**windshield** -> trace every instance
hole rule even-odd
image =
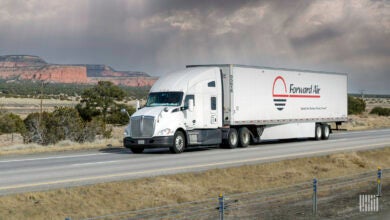
[[[184,92],[153,92],[155,93],[150,93],[146,104],[147,107],[160,106],[180,106],[182,101],[183,93]]]

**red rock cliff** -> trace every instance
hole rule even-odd
[[[30,72],[31,71],[21,73],[18,79],[25,80],[40,80],[59,83],[88,83],[86,68],[79,66],[65,66],[51,65],[38,70],[40,71]]]
[[[37,80],[41,81],[42,80],[57,83],[96,83],[99,81],[111,81],[117,85],[123,85],[135,87],[152,86],[157,79],[142,72],[122,71],[117,71],[106,65],[62,65],[48,64],[42,59],[36,56],[24,55],[10,55],[6,56],[0,56],[0,79],[30,80],[34,81]]]

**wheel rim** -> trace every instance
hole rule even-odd
[[[321,137],[321,127],[319,126],[318,125],[316,131],[317,137]]]
[[[184,146],[184,141],[182,137],[181,136],[177,136],[175,140],[175,146],[178,150],[182,150]]]
[[[238,140],[237,135],[237,134],[233,132],[232,132],[230,136],[230,142],[233,146],[234,145],[237,143],[237,138]]]
[[[329,136],[330,131],[328,126],[325,126],[324,129],[324,136],[327,137]]]
[[[245,144],[249,142],[249,137],[250,139],[249,134],[248,132],[243,132],[242,137],[242,142]]]

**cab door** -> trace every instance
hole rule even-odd
[[[211,125],[215,125],[218,124],[218,120],[217,113],[218,115],[217,108],[217,97],[215,96],[211,96],[210,99],[210,123]]]
[[[211,80],[207,82],[206,93],[204,97],[205,98],[204,103],[205,110],[204,113],[204,124],[209,128],[216,128],[221,127],[222,120],[221,119],[221,102],[220,98],[221,96],[220,87],[220,83],[216,80]]]
[[[184,99],[184,123],[185,125],[187,130],[190,130],[196,127],[197,120],[196,119],[196,113],[198,108],[195,101],[195,95],[193,94],[187,94]],[[192,100],[192,109],[190,109],[190,100]]]

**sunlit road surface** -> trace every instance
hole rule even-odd
[[[221,149],[214,147],[190,149],[181,154],[170,154],[168,149],[148,149],[142,154],[132,154],[128,149],[109,149],[105,151],[72,152],[64,153],[0,157],[0,195],[22,192],[37,191],[58,188],[137,178],[187,172],[196,172],[216,168],[220,168],[282,160],[293,158],[331,154],[337,152],[345,152],[390,147],[390,129],[333,133],[328,141],[299,140],[295,141],[278,141],[253,145],[247,148],[227,149]]]

